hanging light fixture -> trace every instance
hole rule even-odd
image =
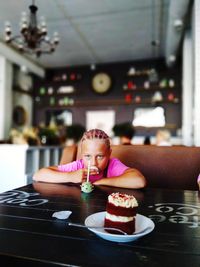
[[[57,32],[56,31],[51,39],[50,39],[47,34],[47,27],[44,18],[41,18],[41,22],[39,26],[37,23],[37,15],[36,15],[38,8],[35,4],[35,0],[32,0],[32,5],[29,6],[30,12],[30,16],[28,21],[27,16],[25,12],[22,13],[20,35],[12,36],[12,31],[10,22],[6,22],[5,25],[5,40],[6,42],[11,44],[19,50],[20,52],[25,53],[33,54],[37,56],[38,58],[42,54],[50,54],[54,52],[56,48],[59,43],[59,37]]]

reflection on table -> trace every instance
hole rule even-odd
[[[143,190],[137,190],[123,189],[108,187],[96,187],[92,193],[88,194],[82,193],[79,185],[54,184],[42,183],[33,183],[33,184],[0,194],[0,257],[10,266],[128,266],[157,266],[168,267],[180,265],[183,266],[199,266],[200,258],[200,253],[199,249],[200,245],[200,199],[199,192],[193,191],[154,189],[147,188]],[[121,192],[134,195],[137,199],[139,203],[138,213],[143,215],[153,220],[155,224],[155,229],[149,234],[135,241],[124,243],[113,242],[102,239],[89,230],[76,227],[71,227],[67,226],[67,221],[84,224],[85,219],[90,215],[105,210],[108,195],[113,192]],[[51,216],[56,211],[61,211],[63,210],[71,210],[72,212],[68,220],[59,220]]]

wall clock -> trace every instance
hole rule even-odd
[[[93,77],[92,82],[92,88],[96,93],[101,94],[107,93],[111,88],[112,81],[110,76],[107,73],[101,72],[102,73],[98,73]]]

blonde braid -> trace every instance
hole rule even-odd
[[[105,143],[110,150],[110,139],[108,135],[102,130],[98,129],[92,129],[90,130],[85,132],[82,137],[81,142],[82,143],[84,141],[90,139],[88,140],[97,139],[104,140]]]

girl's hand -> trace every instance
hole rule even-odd
[[[81,169],[76,171],[77,176],[75,180],[76,180],[77,183],[82,183],[87,181],[87,174],[88,170],[87,168],[85,169]],[[90,171],[89,175],[97,175],[99,174],[99,170],[96,166],[92,166],[90,169]]]
[[[71,181],[72,179],[74,183],[82,183],[86,181],[87,177],[87,170],[85,169],[80,169],[78,170],[73,172],[73,175],[72,172],[70,174],[74,176],[71,178]]]

